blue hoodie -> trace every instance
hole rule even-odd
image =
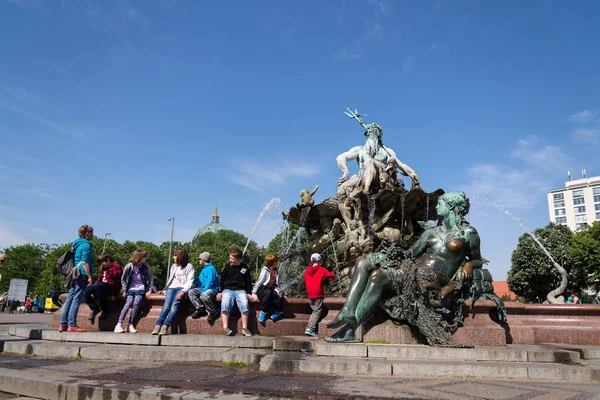
[[[207,263],[203,268],[200,273],[198,278],[197,287],[201,289],[201,295],[209,289],[214,290],[217,294],[219,291],[219,278],[216,270],[212,263]]]
[[[71,243],[74,250],[74,262],[76,266],[79,266],[81,275],[86,276],[86,273],[83,266],[82,261],[87,262],[90,267],[90,271],[93,276],[93,258],[92,243],[84,238],[80,238]]]

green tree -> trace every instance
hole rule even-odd
[[[33,288],[33,294],[43,297],[48,295],[52,290],[65,291],[64,285],[65,277],[57,272],[56,267],[56,263],[61,256],[71,247],[71,244],[66,244],[59,246],[53,245],[51,250],[45,255],[43,262],[43,268],[38,279]]]
[[[575,233],[571,249],[573,258],[573,266],[584,275],[584,279],[588,279],[588,275],[592,275],[592,279],[596,279],[600,278],[600,221],[596,221],[587,229]]]
[[[225,265],[229,263],[229,251],[233,248],[239,248],[243,250],[248,240],[244,235],[228,229],[224,229],[216,232],[208,232],[196,237],[194,241],[190,246],[190,257],[194,264],[200,253],[206,251],[210,252],[212,256],[212,261],[219,273]],[[258,246],[255,241],[250,241],[244,257],[244,261],[255,274],[264,262],[265,252],[263,248]]]
[[[528,233],[520,236],[517,248],[513,251],[511,259],[512,264],[508,274],[508,287],[519,296],[530,302],[545,301],[547,293],[559,286],[561,278],[548,257]],[[535,230],[535,234],[557,263],[564,267],[569,275],[569,287],[580,288],[586,281],[581,279],[585,274],[574,268],[571,247],[573,240],[573,233],[568,227],[551,223],[544,228]]]
[[[50,246],[46,244],[38,245],[30,243],[22,245],[9,247],[6,251],[7,259],[0,267],[0,273],[2,276],[0,283],[0,293],[7,291],[10,285],[10,281],[12,278],[28,280],[28,291],[31,292],[40,276],[40,274],[43,269],[44,257],[50,250]]]

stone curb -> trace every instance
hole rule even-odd
[[[4,392],[43,399],[55,400],[78,399],[90,399],[94,398],[128,400],[154,400],[158,398],[162,400],[210,399],[223,400],[267,400],[286,399],[283,397],[275,397],[244,395],[232,393],[214,392],[206,392],[142,386],[137,386],[108,381],[102,381],[56,376],[25,371],[0,368],[0,387]]]
[[[14,327],[9,328],[9,334],[16,337],[37,340],[46,340],[60,342],[70,342],[100,344],[115,344],[132,345],[153,346],[210,347],[272,349],[274,341],[272,337],[257,336],[247,337],[242,336],[206,335],[168,335],[162,336],[139,333],[89,332],[76,333],[72,332],[59,332],[55,329],[32,327]],[[297,341],[291,337],[289,341]],[[283,341],[287,338],[278,338]]]
[[[529,362],[546,363],[581,363],[580,353],[576,351],[547,348],[536,346],[492,347],[459,348],[435,347],[420,345],[398,345],[351,343],[346,344],[320,342],[316,343],[316,356],[340,357],[383,358],[388,359],[409,360],[407,359],[422,360],[489,361]]]
[[[308,357],[304,359],[288,359],[273,355],[267,355],[260,361],[260,371],[267,371],[313,373],[325,373],[345,375],[392,375],[418,377],[442,377],[501,378],[540,379],[571,381],[587,381],[600,382],[600,369],[575,365],[567,365],[543,363],[518,363],[489,361],[485,362],[469,361],[409,360],[400,361],[377,359],[362,359],[323,357]]]
[[[150,362],[156,361],[185,362],[201,362],[205,361],[226,362],[239,362],[251,365],[257,365],[262,357],[272,352],[270,350],[256,349],[244,349],[216,347],[186,348],[147,346],[117,345],[111,345],[80,343],[54,343],[50,347],[43,341],[23,340],[4,343],[4,352],[32,356],[91,359],[96,360],[128,361],[132,360]]]
[[[600,349],[584,350],[593,346],[526,346],[455,348],[444,348],[421,345],[403,345],[348,343],[330,343],[299,337],[282,337],[276,338],[256,336],[252,337],[235,336],[231,337],[212,335],[178,335],[156,336],[145,334],[120,334],[108,332],[61,333],[53,329],[42,329],[31,327],[11,327],[9,333],[18,337],[56,341],[61,343],[88,344],[92,345],[105,344],[130,345],[148,347],[187,347],[191,349],[190,354],[198,355],[198,348],[251,349],[271,349],[277,351],[299,351],[303,349],[316,352],[317,356],[340,357],[379,358],[400,360],[415,359],[419,360],[494,361],[553,363],[581,363],[581,356],[588,354],[595,356],[600,353]],[[122,354],[117,355],[119,359],[133,353],[145,359],[152,358],[155,356],[144,356],[141,349],[131,350],[132,346],[124,346]],[[89,356],[107,360],[108,354],[101,354],[99,349],[85,349]],[[19,348],[16,344],[7,351],[23,353],[23,350],[13,351]],[[162,354],[162,351],[149,351],[150,354]],[[70,356],[71,352],[67,351],[65,356]],[[190,356],[182,355],[183,360]],[[214,360],[214,354],[209,360]]]

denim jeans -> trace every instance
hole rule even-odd
[[[178,310],[181,300],[176,300],[176,296],[181,292],[182,288],[169,288],[166,293],[164,304],[159,317],[157,321],[156,325],[165,325],[166,327],[170,327],[173,319]]]
[[[61,318],[61,326],[66,327],[66,326],[73,327],[77,326],[77,315],[80,304],[83,299],[85,290],[87,286],[88,278],[86,275],[80,275],[77,279],[74,286],[69,289],[66,300],[62,307]]]
[[[123,308],[119,317],[118,322],[120,325],[124,321],[129,308],[131,308],[131,311],[129,320],[129,324],[133,326],[133,324],[138,312],[140,304],[143,299],[145,294],[145,290],[128,290],[126,296],[126,302]]]
[[[90,310],[98,312],[99,311],[108,312],[108,294],[110,289],[110,285],[103,283],[96,283],[90,286],[85,289],[85,300],[90,309]],[[96,303],[96,299],[98,301],[100,308],[99,310]]]
[[[248,294],[243,290],[234,290],[226,289],[222,291],[221,306],[221,313],[230,314],[235,300],[236,304],[241,314],[249,312],[248,305]]]

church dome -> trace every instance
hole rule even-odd
[[[209,232],[216,233],[221,230],[228,229],[221,225],[219,221],[218,208],[218,203],[217,203],[212,217],[212,221],[208,224],[205,225],[199,229],[194,237],[194,241],[198,237],[204,234]]]

